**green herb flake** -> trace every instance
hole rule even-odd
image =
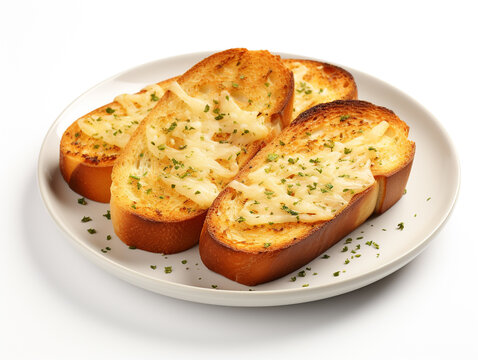
[[[206,113],[210,110],[210,108],[209,104],[206,104],[204,110],[205,114]]]
[[[168,266],[164,267],[164,272],[167,274],[172,273],[172,266]]]
[[[333,273],[333,275],[334,277],[338,277],[340,275],[340,271],[337,271]]]
[[[87,205],[87,203],[84,197],[82,198],[80,198],[77,200],[78,204],[85,205]]]
[[[348,247],[346,246],[344,246],[342,250],[341,251],[341,252],[345,252],[348,251]]]
[[[267,159],[268,163],[269,162],[277,161],[277,160],[279,156],[278,154],[272,153],[273,154],[268,154]]]
[[[271,246],[271,243],[264,243],[263,246],[265,248],[267,248]]]
[[[344,154],[350,154],[352,151],[352,149],[348,148],[344,148]]]
[[[186,264],[187,262],[187,260],[182,260],[181,262],[182,264]]]
[[[343,115],[340,117],[340,121],[342,122],[348,119],[349,117],[350,119],[350,115]]]
[[[90,228],[86,230],[89,232],[87,233],[94,234],[97,232],[94,228]]]
[[[428,197],[426,201],[429,201],[431,198],[432,197]]]
[[[157,268],[157,266],[155,265],[150,265],[150,268],[154,270],[158,269]]]
[[[241,216],[235,220],[239,223],[246,221],[245,220],[245,218]]]
[[[404,223],[403,222],[399,222],[401,223],[397,224],[397,230],[403,231],[404,227]]]
[[[214,284],[210,286],[214,289],[217,289],[218,286]]]
[[[135,247],[137,246],[129,246],[128,248],[132,250],[138,249]]]
[[[112,236],[111,238],[111,235],[107,235],[106,240],[111,240]]]
[[[156,94],[156,92],[155,92],[151,94],[151,101],[155,101],[155,102],[159,100],[159,98]]]
[[[91,217],[87,216],[84,216],[81,220],[81,222],[85,223],[91,221],[92,221]]]
[[[296,281],[296,277],[294,276],[290,278],[290,282],[295,282]]]
[[[308,284],[303,284],[302,287],[308,287],[310,285]]]
[[[331,258],[330,257],[330,256],[326,254],[325,254],[320,258],[325,259]]]
[[[303,270],[299,272],[298,275],[300,277],[305,277],[306,275],[305,270]]]
[[[103,217],[107,218],[105,219],[111,220],[111,217],[110,210],[107,210],[106,214],[103,214]]]
[[[110,107],[108,107],[107,106],[106,111],[108,114],[112,114],[116,111]]]

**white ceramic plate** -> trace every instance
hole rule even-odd
[[[108,205],[87,200],[87,205],[78,204],[79,195],[71,191],[61,176],[58,165],[59,142],[62,134],[68,125],[87,112],[111,101],[117,94],[135,92],[144,86],[182,73],[194,64],[210,54],[203,52],[159,60],[133,68],[100,83],[79,97],[63,111],[46,135],[39,158],[38,173],[40,189],[45,203],[53,218],[78,248],[90,259],[115,275],[135,285],[172,297],[204,303],[237,306],[268,306],[298,303],[327,298],[359,288],[385,277],[405,265],[422,251],[450,214],[459,189],[459,167],[456,153],[448,136],[437,120],[424,108],[402,92],[369,75],[350,69],[357,83],[360,98],[391,109],[410,126],[410,138],[416,142],[416,156],[405,196],[385,214],[371,219],[348,236],[354,240],[347,245],[345,238],[325,253],[331,257],[326,259],[319,257],[301,269],[278,280],[251,288],[234,282],[208,270],[201,262],[197,246],[179,254],[165,256],[127,248],[114,234],[110,220],[103,216],[110,209]],[[81,223],[83,216],[91,216],[92,222]],[[279,54],[285,57],[302,58],[291,54]],[[404,230],[398,230],[396,225],[403,222]],[[95,235],[88,232],[89,228],[96,229]],[[171,267],[172,271],[166,274],[165,267]],[[346,244],[348,250],[342,253]]]

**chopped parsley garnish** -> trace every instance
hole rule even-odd
[[[219,286],[213,284],[213,285],[210,286],[215,289]]]
[[[136,248],[136,246],[129,246],[128,248],[132,250],[135,250]]]
[[[172,122],[169,127],[169,128],[166,129],[167,132],[171,132],[177,127],[177,123],[176,122]]]
[[[299,272],[298,275],[300,277],[305,277],[306,275],[305,270],[303,270]]]
[[[310,285],[308,284],[303,284],[302,287],[308,287]]]
[[[404,224],[403,222],[399,222],[401,223],[397,224],[397,230],[398,230],[402,231],[404,228]]]
[[[340,118],[340,120],[341,122],[346,120],[351,117],[349,116],[351,115],[342,115]]]
[[[97,232],[94,228],[90,228],[86,230],[89,232],[87,233],[94,234]]]
[[[81,220],[81,222],[85,223],[91,221],[92,221],[91,217],[87,216],[84,216]]]
[[[290,282],[295,282],[296,281],[296,277],[294,276],[290,278]]]
[[[352,149],[348,148],[344,148],[344,154],[348,154],[352,152]]]
[[[320,189],[322,193],[325,193],[330,191],[333,187],[333,185],[329,183],[327,184],[325,184],[323,188]]]
[[[271,243],[264,243],[263,246],[265,248],[267,248],[271,246]]]
[[[233,87],[237,88],[240,86],[238,84],[233,82],[232,85]]]
[[[196,195],[200,194],[201,192],[200,191],[196,191],[195,194]]]
[[[299,215],[299,213],[291,209],[285,205],[283,205],[282,207],[282,211],[283,210],[292,215],[295,216]]]
[[[107,235],[106,240],[111,240],[112,236],[111,238],[111,235]]]
[[[106,111],[108,114],[112,114],[116,111],[110,107],[108,107],[107,106]]]
[[[210,108],[209,104],[206,104],[204,109],[204,113],[205,111],[207,113],[210,109]]]
[[[340,271],[337,271],[333,273],[334,278],[335,277],[338,277],[340,273]]]
[[[164,271],[167,275],[168,274],[172,272],[172,266],[167,266],[165,268],[164,266]]]
[[[187,262],[187,260],[182,260],[181,262],[182,264],[186,264]]]
[[[426,201],[429,201],[431,198],[432,197],[428,197]]]
[[[278,154],[272,153],[273,154],[268,154],[267,159],[268,162],[272,162],[277,160],[279,156]]]
[[[245,218],[241,216],[235,220],[239,223],[246,221],[245,220]]]
[[[157,266],[155,265],[150,265],[150,268],[154,270],[156,270]]]
[[[159,98],[156,94],[156,92],[155,92],[151,94],[151,101],[158,101],[159,99]]]
[[[286,144],[284,142],[280,140],[279,143],[282,147],[283,146]]]
[[[341,252],[345,252],[348,251],[348,247],[346,246],[344,246],[342,250],[341,251]]]
[[[326,254],[325,254],[320,258],[325,259],[331,258],[330,257],[330,256]]]
[[[378,150],[374,147],[371,146],[367,148],[369,149],[367,150],[372,151],[376,151]]]
[[[85,205],[87,205],[87,203],[84,197],[82,198],[80,198],[77,200],[78,204]]]

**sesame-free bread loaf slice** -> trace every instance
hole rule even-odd
[[[116,97],[114,101],[90,112],[72,123],[63,134],[60,143],[60,170],[63,177],[72,190],[90,199],[101,202],[109,202],[110,197],[111,173],[115,161],[139,124],[157,103],[164,93],[168,85],[174,78],[156,84],[150,85],[135,94],[123,94]]]
[[[373,213],[381,214],[399,200],[403,193],[410,172],[415,151],[415,144],[408,139],[408,126],[391,111],[364,101],[348,100],[321,104],[304,112],[276,138],[261,150],[221,193],[210,208],[201,235],[199,248],[202,261],[210,269],[242,284],[255,285],[276,279],[293,271],[308,263],[362,223]]]
[[[347,71],[337,66],[322,62],[312,60],[296,59],[283,59],[284,64],[293,72],[295,84],[293,114],[293,120],[302,112],[316,105],[337,100],[352,100],[357,99],[357,87],[353,76]]]
[[[219,193],[239,171],[256,153],[262,147],[290,123],[294,88],[292,73],[283,64],[280,58],[265,51],[249,51],[245,49],[232,49],[211,55],[194,66],[170,85],[168,90],[141,124],[115,163],[112,175],[111,198],[111,213],[114,229],[119,238],[130,246],[153,252],[174,253],[188,249],[198,242],[206,211]]]

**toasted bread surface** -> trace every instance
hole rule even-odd
[[[363,222],[374,212],[381,213],[397,202],[403,193],[410,172],[415,150],[415,144],[407,139],[409,127],[391,111],[367,102],[353,101],[337,101],[316,106],[304,112],[273,141],[261,150],[218,197],[210,208],[202,231],[199,248],[202,260],[207,267],[231,279],[247,285],[253,285],[269,281],[286,274],[309,262]],[[281,185],[287,190],[287,194],[281,194]],[[261,171],[268,173],[261,178]],[[335,174],[332,179],[328,174]]]
[[[284,59],[283,62],[294,74],[294,80],[295,82],[293,120],[302,112],[316,105],[337,100],[352,100],[357,99],[357,87],[353,77],[349,72],[339,67],[326,63],[312,60],[294,59]]]
[[[149,111],[156,103],[173,78],[147,87],[135,94],[128,95],[126,94],[116,97],[114,101],[90,112],[71,124],[63,134],[60,144],[60,170],[65,181],[69,184],[70,188],[81,195],[93,200],[101,202],[109,202],[110,197],[111,175],[113,164],[133,132]]]
[[[292,112],[293,82],[292,74],[283,64],[279,58],[266,51],[249,51],[245,49],[232,49],[212,55],[194,66],[183,75],[169,89],[142,123],[114,165],[111,192],[111,209],[113,225],[116,233],[123,242],[151,252],[173,253],[186,249],[197,243],[206,211],[219,192],[255,154],[262,147],[289,124]]]

